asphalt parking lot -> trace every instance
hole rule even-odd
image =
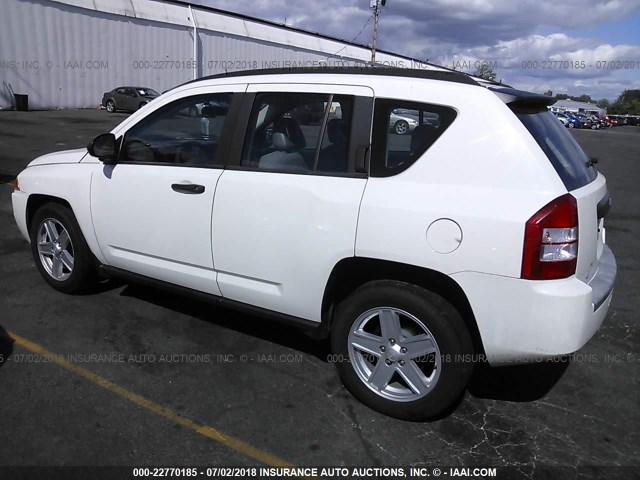
[[[0,185],[0,323],[17,341],[0,368],[0,430],[4,436],[0,449],[0,465],[261,465],[270,464],[362,466],[512,466],[508,478],[526,478],[540,466],[565,466],[563,478],[599,474],[576,466],[636,467],[610,470],[610,478],[640,478],[640,330],[638,322],[640,280],[637,251],[640,234],[640,127],[619,127],[602,131],[571,132],[589,155],[599,157],[598,169],[607,176],[614,203],[606,221],[607,239],[618,259],[618,280],[609,314],[598,334],[570,361],[499,369],[480,368],[459,407],[447,416],[431,423],[411,423],[387,418],[363,406],[344,389],[327,355],[327,345],[268,321],[134,285],[107,285],[102,293],[72,297],[53,291],[38,275],[27,244],[19,235],[13,219],[9,184]],[[108,131],[127,115],[92,110],[40,112],[0,112],[0,177],[5,182],[36,156],[56,150],[83,147],[94,135]]]

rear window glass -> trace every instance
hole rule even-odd
[[[595,179],[597,175],[595,168],[587,166],[587,156],[556,116],[547,111],[539,112],[516,112],[515,113],[525,126],[545,153],[566,187],[569,191],[577,189],[586,185]]]

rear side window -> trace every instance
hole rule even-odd
[[[249,124],[249,128],[243,152],[242,166],[254,169],[287,173],[346,173],[348,169],[349,137],[354,98],[350,96],[323,94],[297,93],[264,93],[256,96]]]
[[[376,99],[375,106],[372,151],[371,176],[384,177],[395,175],[409,168],[440,136],[449,127],[456,117],[456,111],[449,107],[388,99]]]
[[[528,112],[515,110],[515,113],[542,149],[550,161],[566,187],[569,191],[577,189],[586,185],[595,179],[597,175],[595,168],[587,166],[588,158],[574,139],[559,120],[551,112],[545,111]]]

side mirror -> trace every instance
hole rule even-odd
[[[107,133],[96,136],[88,145],[87,149],[90,155],[97,158],[105,164],[115,164],[117,157],[117,145],[115,135],[111,133]]]

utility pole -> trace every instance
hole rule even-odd
[[[370,0],[370,8],[374,8],[374,24],[373,39],[371,57],[371,64],[375,66],[375,57],[377,45],[378,28],[380,11],[381,7],[386,5],[386,0]]]

